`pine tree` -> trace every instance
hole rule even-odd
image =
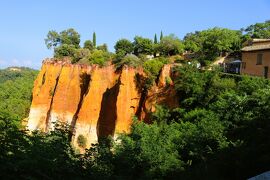
[[[154,39],[154,44],[157,44],[158,43],[157,38],[156,32],[155,34]]]
[[[93,45],[95,49],[96,47],[96,33],[94,31],[93,36]]]
[[[160,42],[163,38],[163,32],[161,30],[160,38]]]

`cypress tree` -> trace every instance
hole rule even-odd
[[[157,36],[155,32],[154,40],[154,44],[155,44],[159,43],[157,41]]]
[[[161,30],[160,38],[160,42],[163,38],[163,32]]]
[[[96,47],[96,33],[94,31],[93,36],[93,45],[95,49]]]

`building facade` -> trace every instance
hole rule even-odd
[[[243,45],[247,45],[242,49],[242,57],[241,74],[245,74],[255,76],[270,78],[270,73],[269,69],[270,65],[270,39],[255,39],[248,41]]]

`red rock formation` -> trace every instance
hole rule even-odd
[[[145,99],[146,99],[142,106],[142,112],[140,118],[147,122],[150,120],[150,115],[156,110],[155,106],[158,105],[164,105],[170,108],[174,108],[179,107],[179,102],[178,100],[176,91],[174,87],[172,71],[172,64],[168,64],[163,67],[161,71],[156,85],[152,86],[153,87],[149,90]]]
[[[62,68],[62,64],[60,63],[55,63],[45,62],[43,65],[41,70],[36,80],[35,81],[33,91],[33,98],[29,116],[28,125],[29,130],[34,130],[39,129],[43,131],[47,130],[47,123],[48,125],[47,119],[48,113],[50,110],[51,104],[55,89],[56,85],[58,81],[59,74],[61,73]]]
[[[123,67],[120,71],[116,71],[113,65],[104,67],[80,65],[73,65],[67,62],[45,61],[35,83],[33,91],[33,99],[29,116],[28,127],[31,130],[39,129],[43,131],[50,130],[55,122],[62,122],[71,124],[74,129],[74,134],[73,139],[74,145],[78,147],[77,142],[77,137],[82,134],[86,139],[86,147],[90,147],[91,143],[97,142],[98,137],[113,135],[124,132],[129,132],[132,121],[132,117],[136,114],[146,120],[155,109],[155,104],[164,104],[170,107],[174,107],[178,106],[177,98],[175,98],[176,94],[171,76],[171,65],[164,66],[162,70],[156,85],[154,85],[150,91],[142,93],[142,87],[144,86],[139,84],[138,76],[144,77],[144,72],[140,69],[136,69],[127,67]]]
[[[54,95],[51,108],[49,115],[49,120],[50,126],[53,126],[53,123],[58,122],[58,121],[66,123],[71,124],[81,99],[82,94],[82,83],[84,76],[90,73],[90,69],[88,69],[82,66],[78,65],[65,64],[67,65],[63,65],[62,69],[56,89]]]
[[[93,143],[97,141],[97,125],[101,112],[103,96],[106,91],[111,88],[116,84],[119,77],[119,74],[115,73],[115,70],[113,66],[108,66],[101,68],[97,67],[93,68],[91,74],[88,92],[84,98],[81,108],[79,112],[77,122],[76,120],[75,133],[75,137],[74,139],[76,140],[78,135],[82,135],[86,137],[87,139],[87,147],[88,147]],[[111,113],[109,110],[107,113],[109,116]],[[107,104],[103,104],[104,107]]]

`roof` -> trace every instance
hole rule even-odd
[[[243,51],[252,51],[263,50],[270,49],[270,44],[265,44],[267,45],[257,45],[247,46],[241,49]]]
[[[234,64],[241,63],[243,61],[239,60],[235,60],[229,63],[230,64]]]
[[[269,41],[270,43],[270,39],[252,39],[252,42],[268,42]]]

